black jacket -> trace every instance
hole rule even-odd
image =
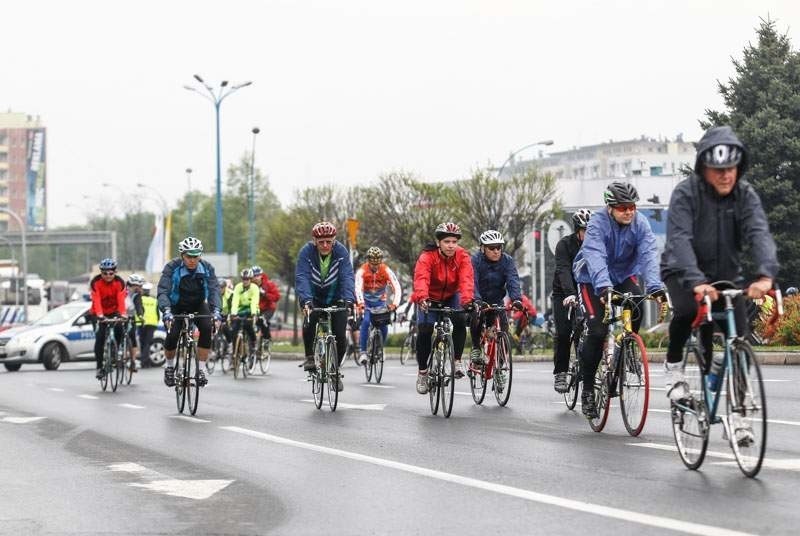
[[[573,262],[581,246],[577,233],[573,233],[560,239],[556,246],[555,253],[555,270],[552,288],[552,292],[553,296],[564,297],[571,295],[577,295],[576,287],[572,271]]]
[[[741,254],[745,245],[749,246],[759,276],[776,277],[779,268],[775,246],[760,199],[751,185],[741,178],[747,165],[747,150],[729,127],[716,127],[709,130],[698,143],[695,173],[680,183],[672,193],[668,216],[666,242],[660,265],[662,280],[675,276],[684,288],[691,289],[698,284],[720,280],[730,280],[742,285]],[[710,147],[721,143],[736,145],[745,153],[739,165],[738,180],[731,193],[721,198],[702,176],[701,154]]]

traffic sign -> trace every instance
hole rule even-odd
[[[572,232],[572,227],[565,221],[557,219],[552,221],[547,231],[547,242],[551,253],[555,255],[555,249],[559,240]]]

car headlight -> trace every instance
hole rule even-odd
[[[13,338],[10,344],[16,346],[28,346],[32,345],[42,337],[39,335],[27,335],[23,334]]]

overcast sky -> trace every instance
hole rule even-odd
[[[426,179],[463,179],[476,167],[502,163],[512,151],[539,140],[554,139],[553,150],[642,135],[699,138],[698,120],[706,108],[721,108],[716,82],[733,76],[732,56],[740,59],[743,47],[754,38],[760,17],[772,17],[800,48],[800,3],[796,0],[535,1],[489,0],[356,0],[216,1],[140,0],[136,2],[5,0],[3,6],[3,67],[0,76],[0,108],[41,116],[48,130],[48,226],[80,222],[100,203],[82,199],[86,193],[112,203],[141,182],[154,186],[173,207],[186,190],[185,168],[193,167],[193,187],[212,193],[215,177],[213,105],[183,88],[199,72],[209,83],[254,81],[222,102],[222,169],[251,148],[253,126],[259,126],[255,164],[269,175],[272,188],[286,204],[298,187],[326,184],[367,184],[386,171],[409,170]]]

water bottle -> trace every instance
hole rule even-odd
[[[724,360],[724,354],[719,352],[714,352],[710,369],[707,375],[707,388],[710,390],[715,392],[718,388],[719,378],[719,373],[722,367]]]

